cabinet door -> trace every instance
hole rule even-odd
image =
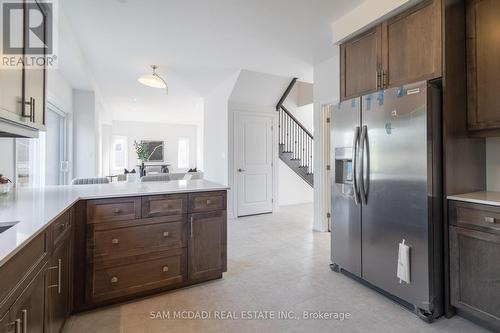
[[[467,56],[468,78],[467,82],[468,94],[468,126],[470,130],[493,129],[500,129],[500,95],[498,92],[498,86],[500,83],[500,43],[498,43],[498,37],[500,10],[500,2],[491,0],[467,0]]]
[[[45,129],[45,115],[46,93],[46,65],[35,64],[35,65],[25,67],[25,100],[27,104],[25,104],[25,113],[31,114],[31,125],[39,129]],[[44,8],[39,1],[35,1],[39,9],[44,18],[42,22],[43,28],[43,41],[46,42],[47,32],[47,16]],[[27,38],[25,38],[25,42],[27,42]]]
[[[194,281],[214,279],[220,277],[226,269],[226,226],[227,224],[226,211],[215,211],[206,213],[196,213],[189,216],[190,225],[189,230],[188,253],[188,275],[190,280]]]
[[[16,67],[13,63],[8,66],[0,65],[0,117],[17,122],[28,122],[22,115],[23,109],[23,65],[19,63]],[[17,17],[13,17],[11,24],[11,30],[16,42],[12,46],[20,43],[21,47],[24,43],[24,15],[20,15]],[[13,58],[17,58],[23,56],[20,54],[12,54]]]
[[[11,322],[19,322],[21,326],[21,332],[38,333],[44,333],[44,319],[45,297],[45,274],[43,269],[28,286],[10,309]]]
[[[67,239],[55,250],[49,264],[47,271],[47,327],[46,332],[51,333],[56,333],[60,332],[64,323],[70,312],[70,299],[71,277],[71,239]]]
[[[452,305],[468,313],[477,318],[490,323],[500,329],[500,236],[492,234],[451,226],[450,229],[450,278],[451,300]]]
[[[378,90],[380,85],[381,57],[381,27],[377,26],[369,31],[348,41],[340,46],[340,73],[341,101],[349,98],[363,95],[363,94]]]
[[[383,26],[383,63],[384,67],[383,76],[383,87],[390,87],[440,77],[442,71],[441,16],[441,0],[429,0],[422,3],[385,22]]]

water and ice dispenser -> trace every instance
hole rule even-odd
[[[335,183],[341,185],[352,185],[353,181],[353,169],[352,152],[352,148],[335,148]]]

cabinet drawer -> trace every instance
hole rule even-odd
[[[26,285],[36,272],[36,267],[40,267],[46,259],[48,251],[47,240],[47,233],[45,231],[32,240],[22,249],[4,264],[0,269],[0,275],[1,279],[0,288],[0,308],[3,308],[5,302],[9,301],[9,297],[17,294],[21,289],[26,287]]]
[[[56,247],[64,237],[71,228],[71,215],[69,210],[52,223],[51,229],[52,227],[53,246]]]
[[[226,191],[219,191],[221,192],[216,192],[198,193],[189,195],[189,205],[188,210],[190,213],[197,212],[204,212],[218,210],[226,210]]]
[[[487,323],[499,330],[500,326],[500,275],[500,236],[493,234],[458,227],[450,226],[450,278],[451,304],[461,310],[466,312],[470,315]]]
[[[187,213],[187,195],[161,195],[159,196],[151,196],[142,198],[142,218],[174,215],[181,215]]]
[[[187,225],[185,216],[180,216],[177,222],[147,224],[121,228],[105,230],[94,229],[94,259],[108,259],[121,257],[156,251],[186,247],[186,241]]]
[[[467,203],[457,202],[452,202],[450,215],[451,219],[451,223],[458,226],[475,228],[484,231],[489,232],[500,233],[500,209],[496,207],[492,206]]]
[[[146,260],[113,267],[96,266],[93,272],[92,283],[92,301],[97,302],[123,297],[144,291],[152,290],[182,283],[186,278],[186,268],[187,262],[185,249],[179,249],[167,252],[163,257]]]
[[[87,206],[88,223],[92,223],[116,221],[130,220],[140,218],[141,214],[141,198],[133,197],[131,198],[108,199],[100,200],[92,200],[88,201]]]

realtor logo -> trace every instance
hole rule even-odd
[[[2,68],[15,67],[22,65],[26,67],[37,66],[49,66],[53,67],[56,59],[54,40],[55,31],[54,20],[56,6],[53,1],[27,1],[1,0],[2,34]]]

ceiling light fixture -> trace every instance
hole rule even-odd
[[[155,65],[151,65],[152,70],[152,74],[144,75],[139,78],[138,81],[142,84],[149,87],[157,88],[162,89],[166,89],[166,93],[168,94],[168,87],[166,81],[157,74],[156,71],[159,67]]]

